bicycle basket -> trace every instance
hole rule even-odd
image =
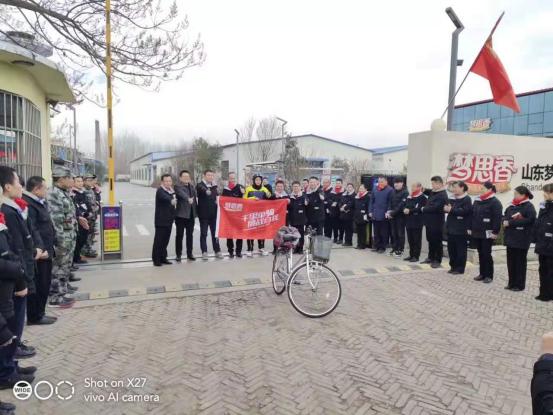
[[[299,232],[296,228],[289,226],[282,226],[277,232],[273,240],[274,246],[280,250],[287,251],[296,247],[298,243],[301,236]]]
[[[333,244],[332,239],[319,235],[318,235],[311,238],[311,243],[310,250],[314,261],[325,263],[330,260],[330,255]]]

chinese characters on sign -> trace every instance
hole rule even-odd
[[[486,131],[490,129],[492,125],[492,120],[491,118],[488,118],[484,119],[472,120],[470,123],[469,131],[474,132],[479,132]]]
[[[553,177],[553,164],[543,164],[545,165],[536,164],[531,166],[528,162],[526,165],[522,167],[522,180],[539,181],[550,181]]]
[[[103,249],[105,253],[113,253],[121,251],[121,245],[120,241],[121,233],[121,208],[118,206],[102,206],[103,244]]]
[[[469,153],[455,153],[450,155],[447,180],[448,183],[455,181],[464,181],[469,185],[470,193],[478,192],[480,185],[487,181],[490,181],[495,184],[500,192],[508,191],[512,176],[519,170],[515,167],[514,156],[508,155],[473,154]]]

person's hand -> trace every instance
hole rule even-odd
[[[291,202],[291,200],[289,199],[287,199],[287,204],[290,204]]]
[[[331,203],[333,204],[330,206],[335,207],[337,206],[337,202],[333,202],[335,203]]]
[[[370,212],[368,216],[372,219],[373,218],[373,214],[371,213]]]
[[[11,344],[12,344],[13,341],[16,337],[15,336],[11,338],[6,342],[0,345],[0,347],[5,347]]]
[[[472,230],[468,229],[470,230],[467,230],[467,234],[470,235],[472,235]]]
[[[26,288],[24,289],[23,290],[14,292],[14,295],[19,297],[23,297],[27,295],[28,291],[28,289]]]
[[[405,208],[403,211],[403,212],[405,215],[409,215],[410,211],[409,209]]]
[[[88,221],[83,217],[78,217],[78,222],[80,226],[87,230],[89,229],[88,225]]]
[[[363,217],[364,221],[368,221],[367,215],[364,215]]]
[[[49,254],[48,251],[45,250],[45,252],[44,250],[40,258],[41,259],[47,259],[49,258]]]
[[[545,333],[542,337],[542,353],[544,354],[548,353],[549,354],[553,354],[553,332],[547,332],[549,333]]]
[[[193,204],[194,202],[194,198],[191,197],[189,198],[188,199],[189,204]]]
[[[40,259],[43,254],[44,251],[42,249],[38,248],[36,248],[35,260],[36,260]]]
[[[451,212],[452,208],[451,205],[444,205],[444,209],[443,207],[444,212],[448,213]]]
[[[495,240],[498,238],[498,235],[493,233],[490,235],[490,239]]]
[[[505,220],[503,222],[503,226],[506,227],[510,226],[509,225],[509,221]]]
[[[241,186],[240,185],[240,190],[243,196],[245,193],[245,189]]]

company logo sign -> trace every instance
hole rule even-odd
[[[480,132],[489,130],[493,124],[493,122],[491,118],[486,118],[484,119],[472,120],[469,127],[469,131],[474,132]]]

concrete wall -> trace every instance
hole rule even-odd
[[[458,132],[428,131],[409,135],[408,173],[408,182],[421,181],[425,187],[430,187],[430,176],[439,175],[450,180],[464,179],[469,185],[474,196],[481,186],[477,183],[489,180],[495,183],[498,188],[498,197],[505,208],[513,198],[512,189],[520,185],[527,185],[535,195],[534,203],[537,208],[542,200],[541,188],[544,184],[553,182],[553,139],[540,137],[515,136]]]
[[[372,171],[376,171],[388,174],[404,174],[406,170],[408,161],[408,149],[387,153],[381,154],[377,154],[373,155]]]
[[[49,111],[44,91],[40,87],[30,73],[18,66],[0,62],[0,89],[15,94],[22,96],[32,102],[38,109],[41,115],[41,146],[42,168],[42,175],[51,185],[51,149],[50,122]]]

